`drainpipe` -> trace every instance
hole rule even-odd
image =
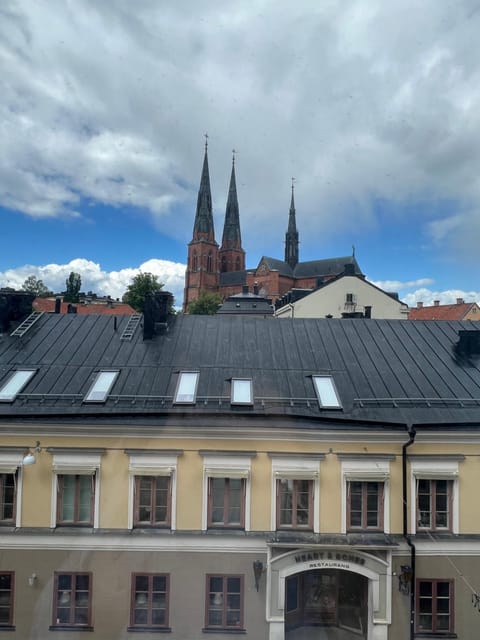
[[[411,537],[408,533],[408,525],[407,482],[407,448],[413,444],[415,439],[416,433],[415,428],[411,425],[407,425],[409,440],[402,445],[402,470],[403,492],[403,535],[410,549],[411,556],[410,560],[410,564],[412,571],[410,590],[410,640],[414,640],[415,632],[415,578],[416,574],[415,569],[416,551],[415,546],[411,539]]]

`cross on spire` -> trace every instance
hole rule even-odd
[[[208,133],[206,133],[204,134],[205,140],[205,151],[207,151],[208,145],[208,137],[209,139]]]

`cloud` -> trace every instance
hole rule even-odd
[[[430,278],[419,278],[419,279],[408,281],[387,280],[379,281],[371,281],[374,285],[386,291],[390,292],[403,291],[415,287],[433,284],[434,280]]]
[[[452,304],[456,303],[458,299],[462,299],[466,302],[476,302],[480,304],[480,291],[464,291],[459,289],[440,291],[433,291],[425,288],[421,288],[413,292],[407,294],[401,299],[411,307],[416,307],[418,302],[423,302],[424,306],[432,306],[436,300],[440,301],[440,304]]]
[[[294,4],[270,0],[221,6],[216,2],[185,2],[167,5],[151,0],[138,0],[134,10],[123,0],[73,2],[25,0],[21,3],[4,3],[0,9],[0,54],[4,58],[0,112],[2,124],[2,155],[0,161],[0,205],[33,218],[80,216],[84,202],[97,202],[121,208],[137,207],[148,212],[155,223],[172,236],[186,238],[192,226],[178,225],[177,206],[194,201],[198,184],[201,133],[210,131],[211,173],[216,212],[224,212],[231,146],[238,146],[237,171],[245,244],[266,233],[284,234],[278,223],[279,212],[288,213],[289,176],[297,176],[297,198],[305,247],[318,245],[318,238],[362,228],[366,237],[382,215],[373,204],[449,203],[449,211],[440,214],[413,206],[397,207],[398,215],[422,225],[425,236],[444,250],[476,256],[476,246],[468,229],[477,224],[480,195],[478,131],[480,127],[480,73],[476,53],[480,16],[471,0],[449,3],[427,0],[420,5],[413,0],[312,3],[304,0]],[[449,242],[448,230],[453,229],[454,243]]]
[[[134,276],[140,272],[149,272],[157,275],[160,282],[164,283],[164,289],[173,293],[176,307],[182,305],[183,295],[185,265],[178,263],[163,260],[151,259],[134,268],[127,268],[116,271],[104,271],[99,264],[83,258],[76,258],[65,264],[49,264],[41,266],[26,265],[0,272],[0,286],[7,286],[20,289],[27,276],[33,275],[42,280],[49,289],[55,292],[65,291],[65,280],[72,271],[80,273],[82,281],[82,292],[92,291],[100,295],[109,295],[113,298],[121,298]]]

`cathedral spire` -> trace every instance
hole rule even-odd
[[[239,213],[239,208],[237,194],[235,168],[235,150],[233,150],[232,167],[225,217],[221,248],[220,249],[220,269],[222,272],[231,271],[239,271],[245,269],[245,253],[242,248]]]
[[[203,165],[198,195],[196,213],[193,234],[193,240],[205,239],[214,242],[215,240],[212,207],[212,202],[209,173],[208,158],[208,135],[205,133],[205,149]]]
[[[221,249],[241,249],[241,237],[239,217],[239,208],[237,195],[235,169],[235,151],[233,151],[232,168],[225,217]]]
[[[290,206],[288,227],[285,238],[285,261],[289,264],[292,269],[294,269],[298,262],[298,246],[299,242],[298,237],[298,232],[296,226],[296,216],[294,200],[294,178],[292,178],[291,195],[291,202]]]

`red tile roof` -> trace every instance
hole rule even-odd
[[[411,320],[462,320],[476,303],[467,303],[444,305],[425,306],[410,309],[408,319]]]
[[[80,304],[75,304],[78,314],[86,315],[87,314],[114,315],[129,315],[137,313],[130,305],[112,301],[111,306],[104,303]],[[48,298],[36,298],[33,302],[33,309],[36,311],[41,311],[49,313],[54,313],[55,309],[55,300]],[[61,313],[63,314],[67,313],[68,305],[70,303],[62,302],[61,305]]]

